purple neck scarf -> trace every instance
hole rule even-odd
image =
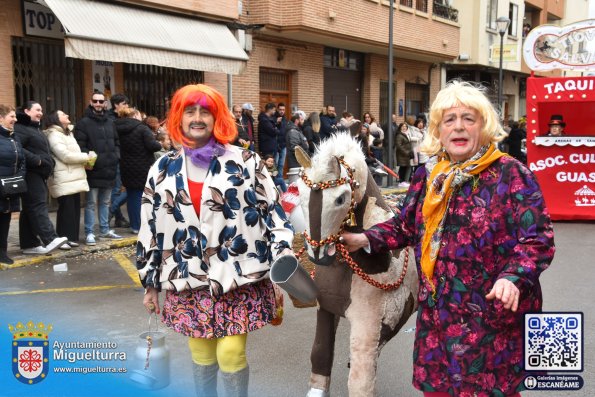
[[[202,147],[193,149],[193,148],[184,147],[184,152],[190,159],[194,165],[200,168],[208,168],[209,165],[213,157],[217,156],[221,156],[225,151],[225,147],[221,144],[217,142],[212,135],[208,143]]]

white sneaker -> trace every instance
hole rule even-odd
[[[378,175],[388,175],[388,174],[382,167],[378,167],[374,169],[374,173]]]
[[[89,233],[86,237],[86,245],[92,246],[96,245],[95,235],[93,233]]]
[[[114,230],[109,230],[108,232],[100,235],[101,238],[104,239],[119,240],[123,239],[123,237],[115,233]]]
[[[411,185],[407,182],[402,182],[398,184],[398,187],[401,188],[407,188]]]
[[[46,245],[46,248],[48,253],[60,247],[66,243],[67,243],[68,239],[67,237],[56,237],[56,238]]]
[[[31,255],[40,254],[46,254],[49,252],[46,248],[42,246],[39,246],[37,247],[25,249],[23,250],[23,254],[33,254]]]
[[[71,246],[67,243],[64,244],[59,247],[62,250],[71,250]]]

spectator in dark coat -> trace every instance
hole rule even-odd
[[[111,219],[115,217],[114,227],[128,227],[129,223],[123,215],[120,207],[127,201],[127,192],[122,186],[119,165],[117,165],[115,184],[112,190],[109,209],[108,224],[111,223]],[[111,109],[107,112],[109,118],[115,121],[118,117],[118,111],[129,106],[129,98],[124,94],[118,93],[113,95],[110,99],[112,105]]]
[[[285,116],[286,112],[286,107],[284,103],[281,102],[277,104],[277,109],[275,113],[274,118],[277,124],[276,125],[279,130],[279,134],[277,137],[277,152],[275,156],[275,162],[278,168],[279,174],[282,178],[285,164],[286,156],[287,152],[286,145],[286,129],[289,128],[289,122]]]
[[[526,138],[526,133],[520,126],[519,122],[514,121],[512,125],[511,131],[505,141],[508,144],[509,152],[508,152],[511,156],[524,163],[526,163],[526,158],[525,154],[521,150],[522,144],[522,140]]]
[[[67,242],[67,238],[58,236],[49,217],[47,201],[48,195],[48,190],[46,182],[53,170],[54,160],[50,152],[48,139],[40,129],[40,122],[43,114],[41,105],[34,101],[28,101],[17,114],[17,122],[15,126],[15,136],[21,143],[26,161],[26,179],[28,191],[23,195],[23,210],[19,219],[19,238],[20,246],[24,254],[46,254]]]
[[[320,119],[321,125],[319,135],[320,133],[320,140],[322,141],[328,138],[332,134],[337,131],[337,123],[336,116],[337,116],[336,112],[335,107],[331,105],[327,105],[323,110],[323,111],[320,115]]]
[[[318,112],[312,112],[304,123],[303,126],[303,133],[306,138],[308,142],[309,152],[310,156],[314,155],[315,148],[320,142],[320,137],[319,132],[321,127],[320,116]]]
[[[26,171],[25,157],[20,144],[13,135],[13,130],[16,119],[15,108],[4,105],[0,105],[0,178],[21,177],[25,177]],[[15,263],[7,254],[7,240],[9,231],[12,212],[20,212],[20,195],[7,195],[5,196],[0,196],[0,263],[9,264]]]
[[[140,220],[141,200],[149,169],[155,161],[154,153],[161,150],[162,146],[154,137],[152,130],[144,123],[141,120],[140,112],[133,108],[126,108],[119,111],[119,117],[115,122],[121,145],[121,154],[120,165],[122,184],[126,187],[127,193],[127,206],[131,229],[132,233],[137,234],[140,228]]]
[[[297,160],[295,153],[298,146],[308,152],[309,150],[308,142],[301,129],[304,122],[302,117],[298,112],[292,116],[291,121],[287,126],[287,135],[286,140],[287,154],[287,164],[289,169],[301,167]],[[300,177],[296,174],[292,173],[289,176],[289,183],[291,184]]]
[[[124,94],[118,92],[109,98],[112,106],[110,110],[107,113],[108,117],[115,121],[118,117],[118,111],[124,108],[128,107],[130,102],[128,97]]]
[[[263,112],[260,113],[258,117],[259,150],[262,155],[271,154],[275,156],[278,147],[277,140],[279,133],[276,121],[273,117],[277,106],[273,103],[267,103]]]
[[[86,245],[96,245],[94,230],[95,222],[95,209],[97,205],[100,228],[100,237],[108,239],[122,239],[114,231],[109,229],[109,209],[111,193],[116,181],[116,176],[120,155],[120,146],[117,132],[114,125],[114,121],[108,117],[104,109],[105,97],[101,92],[94,92],[89,106],[85,112],[85,116],[75,125],[75,137],[82,151],[87,153],[93,150],[98,156],[92,169],[87,169],[87,178],[90,189],[87,198],[84,217],[86,240]]]
[[[241,122],[245,129],[250,141],[249,149],[253,151],[255,150],[254,141],[255,134],[254,125],[254,119],[253,114],[254,108],[251,103],[244,103],[242,106],[242,113]]]
[[[408,123],[401,123],[398,127],[398,131],[395,137],[396,160],[396,164],[399,168],[399,178],[400,182],[399,187],[403,187],[407,188],[409,185],[409,180],[411,176],[411,161],[414,157],[413,148]]]
[[[236,126],[238,135],[236,139],[233,143],[234,145],[245,148],[250,148],[251,140],[246,127],[242,122],[242,108],[238,105],[234,105],[232,109],[232,113],[234,116]]]

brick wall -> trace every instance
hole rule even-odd
[[[11,36],[23,36],[22,28],[21,7],[19,0],[9,0],[4,2],[0,10],[0,21],[3,21],[0,25],[0,59],[3,59],[0,63],[0,87],[3,87],[0,91],[0,104],[15,106],[21,105],[15,103],[13,72],[13,66],[12,51]]]
[[[358,50],[356,46],[373,46],[377,49],[388,44],[388,8],[383,0],[355,0],[320,2],[316,0],[305,0],[298,2],[280,2],[276,0],[246,0],[244,4],[244,12],[241,18],[242,22],[264,24],[272,32],[280,32],[298,38],[302,33],[326,36],[327,40],[321,39],[329,45],[334,42],[343,42],[347,49]],[[429,13],[420,12],[410,8],[397,5],[394,12],[394,41],[396,48],[413,50],[418,53],[439,54],[448,58],[455,58],[458,54],[459,29],[458,24],[432,16],[431,3],[429,1]],[[445,39],[448,45],[443,45]],[[366,16],[362,20],[359,16]]]
[[[249,53],[250,58],[245,71],[240,75],[233,77],[233,104],[252,103],[255,108],[254,115],[259,114],[259,96],[260,90],[259,75],[261,67],[291,71],[292,81],[292,103],[297,105],[299,109],[303,110],[307,113],[321,109],[323,100],[323,46],[305,43],[269,41],[256,38],[253,42],[253,51]],[[282,47],[287,51],[283,61],[277,61],[277,47]],[[205,75],[205,82],[210,83],[213,73]]]

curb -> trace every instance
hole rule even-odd
[[[91,253],[126,247],[135,245],[137,241],[137,237],[135,235],[134,237],[130,237],[119,240],[106,245],[86,246],[82,244],[79,249],[62,251],[58,249],[51,254],[34,256],[24,258],[15,260],[13,264],[10,265],[6,264],[0,264],[0,270],[6,270],[33,265],[60,258],[71,258]]]

